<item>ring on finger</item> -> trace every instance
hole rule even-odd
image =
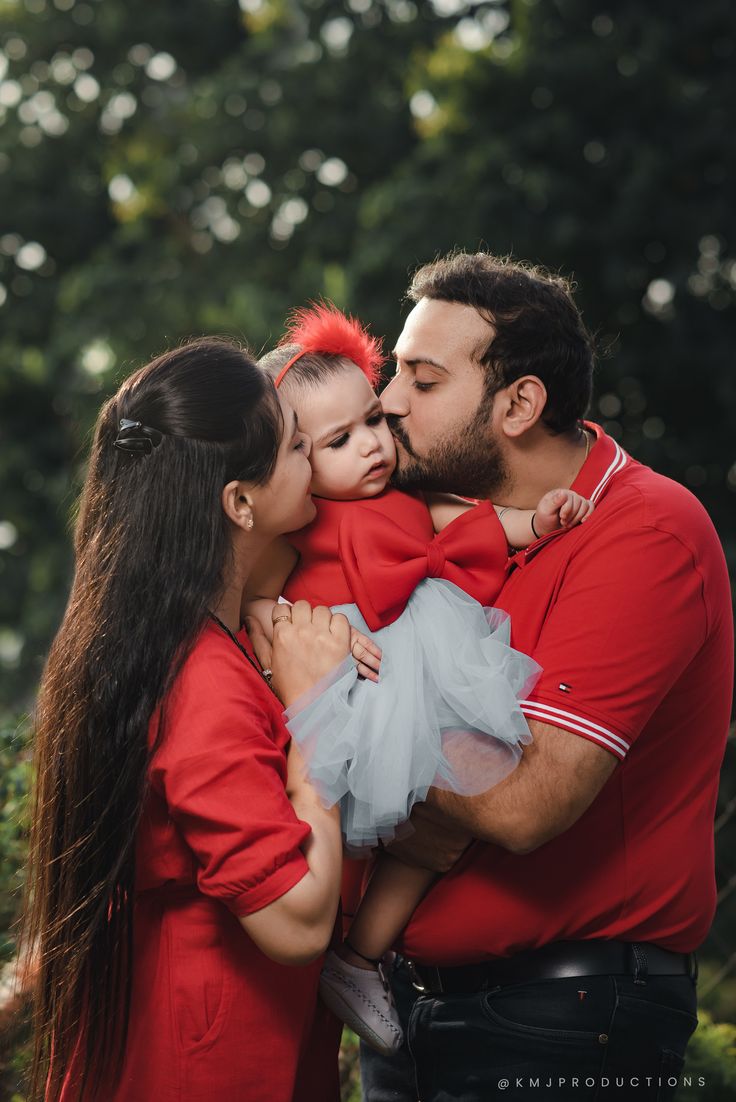
[[[283,621],[291,621],[291,615],[282,615],[273,619],[273,624],[275,625]]]

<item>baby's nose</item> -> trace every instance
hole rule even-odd
[[[370,426],[364,426],[361,433],[361,449],[362,453],[368,455],[381,445],[377,435]]]

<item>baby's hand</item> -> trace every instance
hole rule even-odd
[[[351,653],[356,662],[359,676],[378,683],[382,652],[375,642],[367,636],[361,633],[351,625]]]
[[[585,521],[590,515],[594,508],[593,503],[570,489],[558,489],[547,492],[540,501],[535,513],[534,522],[534,528],[539,537],[549,534],[561,528],[569,528]]]

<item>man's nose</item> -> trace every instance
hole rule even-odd
[[[395,375],[380,394],[381,404],[385,414],[403,417],[407,415],[409,411],[408,390],[400,375]]]

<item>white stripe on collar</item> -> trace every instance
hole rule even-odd
[[[614,440],[615,453],[614,458],[601,480],[590,496],[590,499],[594,504],[601,495],[611,478],[627,464],[629,458],[626,454]]]

